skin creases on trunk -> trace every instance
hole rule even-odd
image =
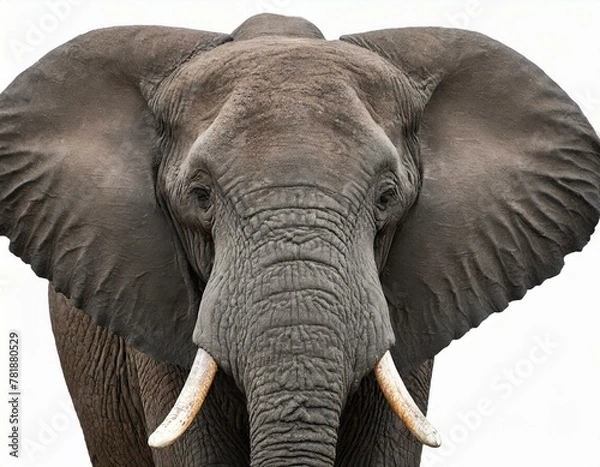
[[[339,259],[332,254],[320,261],[308,254],[298,254],[293,260],[273,261],[270,266],[255,274],[246,305],[250,323],[245,332],[240,359],[243,383],[248,402],[252,467],[297,466],[334,466],[337,436],[342,409],[352,382],[356,377],[356,360],[359,353],[358,328],[366,330],[364,305],[352,293],[351,280],[340,275]]]
[[[251,382],[247,392],[250,422],[251,462],[252,467],[299,466],[333,466],[335,461],[337,434],[343,404],[347,395],[347,383],[348,371],[338,342],[320,327],[311,329],[311,326],[294,326],[286,329],[274,328],[265,332],[264,340],[267,344],[263,350],[251,356],[256,363],[250,367],[248,377]]]
[[[359,324],[358,315],[362,315],[357,302],[351,296],[350,282],[333,271],[338,271],[325,263],[335,266],[338,262],[332,256],[322,263],[317,263],[300,254],[292,261],[275,261],[261,273],[256,274],[252,297],[247,303],[246,311],[252,318],[243,344],[243,380],[248,402],[252,467],[297,466],[334,466],[338,430],[342,409],[354,376],[357,349],[356,330],[350,323]]]

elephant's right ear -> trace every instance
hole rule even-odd
[[[77,38],[52,51],[18,77],[0,96],[0,234],[10,237],[12,251],[30,264],[37,274],[50,280],[54,287],[91,315],[97,324],[108,327],[139,349],[155,358],[181,365],[189,365],[195,352],[191,337],[201,293],[198,281],[191,272],[178,239],[155,194],[156,173],[160,157],[157,147],[157,123],[147,103],[157,85],[192,56],[228,40],[226,35],[191,30],[161,27],[118,27],[94,31]]]
[[[403,373],[434,356],[454,339],[459,338],[491,314],[505,309],[510,301],[522,298],[528,289],[559,273],[567,254],[581,249],[588,242],[600,215],[600,140],[575,103],[543,71],[517,52],[490,38],[475,32],[444,28],[405,28],[376,31],[344,37],[346,41],[373,51],[387,59],[406,75],[422,93],[424,108],[419,133],[422,169],[422,186],[419,197],[396,233],[382,279],[396,336],[397,363]]]

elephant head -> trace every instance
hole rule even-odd
[[[326,41],[315,26],[298,18],[261,15],[247,21],[230,35],[164,27],[122,27],[92,31],[57,48],[22,74],[0,95],[0,234],[10,237],[12,250],[95,320],[155,359],[193,369],[178,403],[152,441],[156,446],[172,442],[196,412],[217,368],[231,376],[248,401],[252,465],[313,465],[334,465],[337,432],[346,402],[364,377],[375,370],[387,398],[419,439],[435,446],[438,437],[406,394],[399,375],[411,371],[486,318],[560,270],[565,255],[586,245],[600,212],[600,144],[591,126],[568,96],[537,67],[511,49],[475,32],[437,28],[412,28],[377,31]]]

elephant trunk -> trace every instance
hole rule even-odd
[[[232,372],[246,394],[250,428],[251,467],[298,466],[333,466],[335,461],[337,436],[342,410],[352,386],[369,370],[367,360],[376,360],[376,350],[369,348],[368,342],[388,343],[385,338],[377,338],[384,333],[383,326],[369,328],[369,324],[378,323],[377,319],[367,320],[371,307],[366,293],[362,304],[351,293],[354,279],[346,275],[334,253],[330,251],[317,257],[312,251],[294,258],[271,262],[267,268],[257,272],[247,289],[257,292],[247,295],[245,314],[250,317],[242,338],[237,341],[238,350],[232,363]]]
[[[331,355],[317,357],[309,351],[302,355],[285,355],[275,359],[269,358],[267,363],[253,369],[253,383],[247,392],[250,427],[251,467],[300,466],[333,466],[335,461],[337,434],[342,410],[347,392],[344,382],[344,363],[337,352],[331,347]],[[325,343],[314,342],[305,344],[308,348],[312,345],[318,348]]]

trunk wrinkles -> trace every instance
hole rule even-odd
[[[247,380],[251,382],[247,390],[250,424],[251,466],[334,466],[338,427],[343,405],[347,396],[348,374],[351,370],[347,357],[341,349],[341,343],[331,330],[325,331],[322,326],[308,326],[294,326],[270,329],[264,333],[262,350],[256,346],[249,358],[260,363],[249,365]]]
[[[256,275],[256,288],[258,300],[251,302],[252,323],[244,341],[244,354],[247,358],[243,379],[247,396],[250,421],[251,466],[334,466],[338,428],[342,409],[352,380],[355,355],[354,346],[347,346],[355,337],[348,335],[347,314],[353,307],[347,293],[348,283],[339,276],[338,268],[327,261],[318,261],[313,257],[273,262]]]

